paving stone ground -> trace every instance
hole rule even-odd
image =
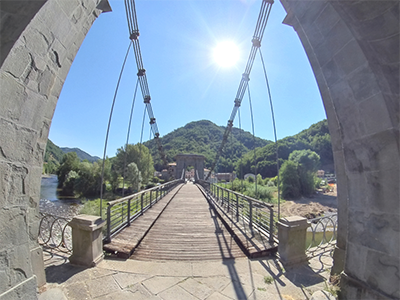
[[[277,258],[259,259],[249,259],[245,258],[222,260],[190,261],[147,261],[114,259],[106,258],[94,268],[86,268],[70,265],[65,254],[45,252],[45,257],[47,284],[40,289],[39,300],[53,300],[96,299],[100,300],[113,299],[163,299],[167,300],[188,299],[204,300],[245,299],[272,299],[286,300],[309,299],[314,292],[322,290],[326,287],[325,281],[328,279],[332,260],[328,252],[310,259],[309,264],[288,269],[283,269]]]

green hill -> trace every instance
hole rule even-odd
[[[324,120],[312,125],[307,129],[302,131],[294,136],[286,137],[278,141],[279,164],[282,165],[283,161],[288,159],[290,153],[296,150],[304,150],[309,149],[316,152],[320,157],[321,169],[330,172],[334,171],[332,146],[328,126],[327,119]],[[276,160],[276,148],[275,144],[270,144],[256,150],[256,160],[254,160],[254,152],[248,153],[244,155],[241,161],[237,163],[236,170],[239,174],[254,173],[255,169],[255,165],[257,165],[257,172],[264,177],[273,177],[277,175]],[[240,163],[242,164],[242,169],[240,168]]]
[[[60,164],[61,160],[65,153],[72,152],[77,152],[78,157],[81,161],[86,159],[90,162],[94,162],[100,159],[99,157],[90,155],[84,151],[78,148],[69,148],[65,147],[61,148],[55,145],[49,138],[46,146],[46,150],[44,158],[43,173],[49,174],[53,174],[56,170]]]
[[[62,147],[63,148],[59,148],[65,153],[73,152],[77,153],[78,157],[81,161],[85,160],[85,159],[92,163],[101,159],[101,158],[96,156],[92,156],[86,152],[78,148],[74,148]]]
[[[206,158],[205,164],[206,168],[210,168],[215,158],[216,153],[221,143],[225,128],[206,120],[202,120],[189,123],[182,127],[177,129],[161,138],[161,142],[167,158],[168,162],[173,162],[173,158],[178,154],[183,153],[188,153],[204,155]],[[229,138],[217,167],[217,172],[233,172],[236,161],[244,154],[257,147],[262,147],[272,142],[255,137],[250,133],[237,128],[232,128],[232,133]],[[162,170],[162,164],[158,152],[155,141],[153,140],[144,143],[150,150],[154,160],[156,170]]]

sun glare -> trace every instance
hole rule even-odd
[[[213,53],[214,59],[217,64],[222,67],[230,67],[234,66],[237,62],[239,58],[239,50],[237,46],[234,42],[230,41],[223,41],[225,42],[220,42],[215,48]]]

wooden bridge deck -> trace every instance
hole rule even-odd
[[[128,227],[112,238],[111,243],[103,245],[104,250],[123,258],[129,258],[140,260],[206,260],[236,258],[248,256],[253,257],[264,255],[276,249],[276,245],[257,241],[254,235],[243,234],[244,230],[236,226],[226,219],[223,212],[219,210],[213,201],[206,198],[196,185],[190,183],[179,185],[144,214],[136,220]],[[241,245],[239,247],[236,241]]]
[[[220,259],[244,257],[245,255],[230,235],[216,215],[213,209],[209,205],[208,201],[194,184],[185,184],[165,209],[157,221],[134,252],[131,258],[141,260],[201,260]]]

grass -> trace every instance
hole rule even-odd
[[[268,284],[272,284],[274,280],[275,279],[271,276],[264,276],[264,283]]]

